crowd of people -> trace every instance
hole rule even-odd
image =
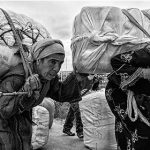
[[[63,133],[67,134],[69,136],[75,136],[75,133],[72,133],[71,130],[73,126],[73,122],[75,119],[76,123],[76,131],[77,135],[79,138],[83,138],[84,134],[83,136],[83,127],[81,115],[80,111],[79,104],[78,102],[74,103],[70,103],[70,105],[68,113],[66,117],[66,118],[63,128]],[[86,75],[80,74],[80,77],[84,76],[82,77],[85,79],[81,81],[83,82],[79,82],[80,87],[81,91],[81,96],[83,96],[88,93],[88,92],[92,90],[94,91],[99,90],[99,81],[101,80],[97,79],[99,78],[93,75],[89,75],[89,77],[85,78],[83,77]]]
[[[82,78],[79,78],[80,74],[73,72],[67,77],[65,81],[61,82],[59,80],[57,74],[59,71],[64,60],[65,55],[64,46],[60,40],[54,40],[48,38],[35,43],[32,47],[32,66],[31,66],[33,74],[26,79],[25,77],[25,73],[22,62],[14,67],[6,74],[1,78],[0,89],[1,92],[13,92],[17,91],[22,92],[26,92],[29,94],[24,94],[8,96],[1,96],[0,99],[0,131],[0,150],[31,150],[32,122],[32,108],[36,106],[41,103],[44,97],[49,97],[56,101],[61,102],[68,102],[73,103],[78,102],[82,99],[80,91],[79,83]]]
[[[63,44],[60,40],[56,40],[48,38],[37,42],[33,45],[31,50],[32,56],[32,62],[31,67],[33,75],[32,75],[25,79],[25,73],[22,62],[16,66],[11,68],[9,72],[4,75],[1,79],[0,87],[0,91],[4,93],[7,92],[17,92],[15,91],[23,92],[27,92],[27,94],[14,95],[10,96],[1,96],[0,99],[0,146],[0,150],[28,150],[32,149],[31,145],[32,127],[32,108],[40,104],[44,97],[49,97],[56,101],[61,102],[70,102],[70,111],[68,114],[68,118],[70,115],[70,113],[76,114],[77,130],[76,131],[79,138],[83,138],[83,127],[81,119],[79,110],[78,103],[82,98],[81,91],[82,87],[81,83],[88,83],[83,81],[88,79],[88,74],[84,76],[74,71],[68,75],[68,76],[63,82],[59,81],[58,73],[64,60],[65,52]],[[66,119],[66,122],[63,132],[73,136],[73,133],[69,132],[72,126],[72,119],[73,121],[72,114],[70,119]]]
[[[75,69],[70,73],[64,81],[60,81],[58,74],[64,61],[65,55],[64,45],[61,40],[56,39],[46,38],[33,44],[31,50],[31,60],[30,66],[32,74],[26,78],[26,73],[24,69],[24,65],[22,62],[15,66],[10,68],[9,72],[2,76],[0,82],[0,93],[8,93],[19,92],[24,94],[1,95],[0,100],[0,150],[32,150],[31,140],[32,134],[32,108],[38,105],[43,101],[44,97],[49,97],[54,100],[60,102],[69,102],[70,106],[69,111],[64,124],[62,132],[70,136],[74,136],[76,134],[70,131],[72,130],[74,118],[76,121],[76,133],[79,138],[83,138],[83,126],[80,112],[79,103],[82,99],[82,96],[86,94],[90,90],[99,90],[99,85],[101,80],[90,74],[80,73]],[[115,123],[116,143],[117,141],[118,150],[148,150],[150,141],[150,94],[149,90],[150,86],[150,58],[149,60],[150,53],[150,47],[145,47],[137,51],[128,52],[114,56],[111,60],[111,65],[114,71],[108,77],[108,83],[106,87],[106,99],[116,119]]]

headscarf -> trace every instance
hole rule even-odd
[[[31,57],[32,61],[44,58],[48,56],[53,54],[60,53],[65,55],[64,47],[62,42],[60,40],[47,38],[45,39],[44,39],[40,41],[39,41],[34,44],[33,45],[31,49]]]

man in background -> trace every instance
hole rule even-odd
[[[63,129],[63,133],[64,133],[70,136],[75,136],[75,133],[71,132],[71,130],[73,126],[73,121],[76,120],[76,131],[78,138],[82,139],[83,137],[83,126],[81,116],[79,105],[79,103],[77,102],[75,103],[70,103],[70,107],[64,124]],[[86,94],[92,87],[93,83],[93,76],[89,76],[89,74],[82,74],[82,72],[78,78],[83,78],[81,79],[77,79],[81,81],[79,85],[80,85],[81,93],[82,96]]]

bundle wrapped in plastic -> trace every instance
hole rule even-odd
[[[41,39],[50,37],[50,35],[44,26],[32,19],[27,16],[26,16],[22,14],[18,14],[14,12],[10,11],[7,11],[7,12],[12,20],[14,25],[18,31],[22,40],[22,43],[26,45],[31,45],[37,41],[41,40]],[[11,26],[9,25],[8,21],[5,16],[2,10],[0,10],[0,44],[5,45],[10,47],[14,46],[16,41],[15,40],[14,36],[12,32]]]
[[[6,73],[9,69],[11,66],[15,66],[16,65],[22,61],[19,55],[18,56],[19,47],[17,44],[16,39],[13,32],[12,27],[6,15],[2,9],[0,9],[0,71],[0,77]],[[19,36],[23,45],[23,46],[25,53],[29,54],[30,49],[32,45],[36,42],[45,38],[51,38],[49,32],[45,29],[46,28],[32,19],[26,16],[21,14],[17,14],[11,11],[5,11],[9,16],[15,28],[16,32]]]
[[[37,105],[39,106],[34,107],[32,113],[32,121],[36,124],[32,125],[32,138],[31,142],[33,149],[36,149],[41,148],[45,145],[47,144],[49,136],[49,130],[50,116],[49,112],[45,107],[41,106]]]
[[[54,100],[50,98],[46,97],[45,97],[40,105],[41,106],[42,106],[48,110],[49,112],[49,121],[50,119],[49,124],[49,130],[51,128],[53,123],[54,117],[55,107]]]
[[[149,27],[150,29],[150,10],[146,10],[142,11],[136,8],[127,9],[126,11],[131,14],[131,16],[137,21],[132,21],[132,19],[127,16],[122,9],[115,7],[84,7],[81,11],[75,18],[73,28],[73,35],[71,43],[72,54],[73,60],[73,67],[77,69],[79,72],[86,73],[108,73],[112,71],[112,68],[110,64],[110,61],[113,56],[129,51],[133,50],[137,50],[142,48],[150,44],[150,35],[149,37],[150,32]],[[146,34],[141,30],[144,29],[148,33]],[[142,29],[139,28],[140,25]]]
[[[116,150],[117,148],[117,146],[115,136],[115,129],[114,131],[115,125],[115,118],[109,107],[105,97],[105,89],[103,89],[99,91],[94,91],[82,97],[82,101],[79,103],[83,125],[84,141],[84,145],[90,149],[93,150]]]

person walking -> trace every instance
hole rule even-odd
[[[71,132],[71,130],[74,124],[74,121],[75,119],[76,131],[78,138],[82,139],[84,137],[83,134],[83,127],[81,115],[80,111],[79,104],[78,102],[74,103],[70,103],[69,111],[68,112],[63,128],[63,133],[67,134],[69,136],[75,136],[75,133]],[[78,79],[82,82],[79,83],[80,87],[81,94],[82,96],[86,94],[92,87],[93,83],[93,78],[94,78],[93,74],[92,76],[88,74],[84,73],[80,73],[80,79]]]
[[[31,49],[30,62],[31,69],[33,74],[26,78],[24,68],[22,63],[20,63],[16,66],[11,68],[8,73],[1,77],[0,86],[0,90],[1,94],[0,99],[0,150],[31,150],[32,148],[31,144],[32,128],[32,108],[38,105],[43,101],[44,97],[49,97],[56,101],[63,102],[68,102],[72,103],[80,101],[82,99],[78,83],[79,82],[77,78],[78,75],[73,71],[66,79],[64,82],[60,82],[57,74],[59,71],[64,61],[65,53],[63,43],[59,40],[58,40],[48,38],[37,42],[33,45]],[[14,93],[9,96],[5,95],[5,93]],[[26,94],[16,94],[16,92],[24,93]]]
[[[83,126],[81,116],[79,105],[79,103],[77,102],[75,103],[71,103],[69,109],[65,122],[63,128],[63,133],[64,133],[70,136],[75,136],[75,133],[71,132],[71,128],[72,130],[74,120],[75,120],[76,126],[76,131],[77,135],[79,138],[83,138]]]

